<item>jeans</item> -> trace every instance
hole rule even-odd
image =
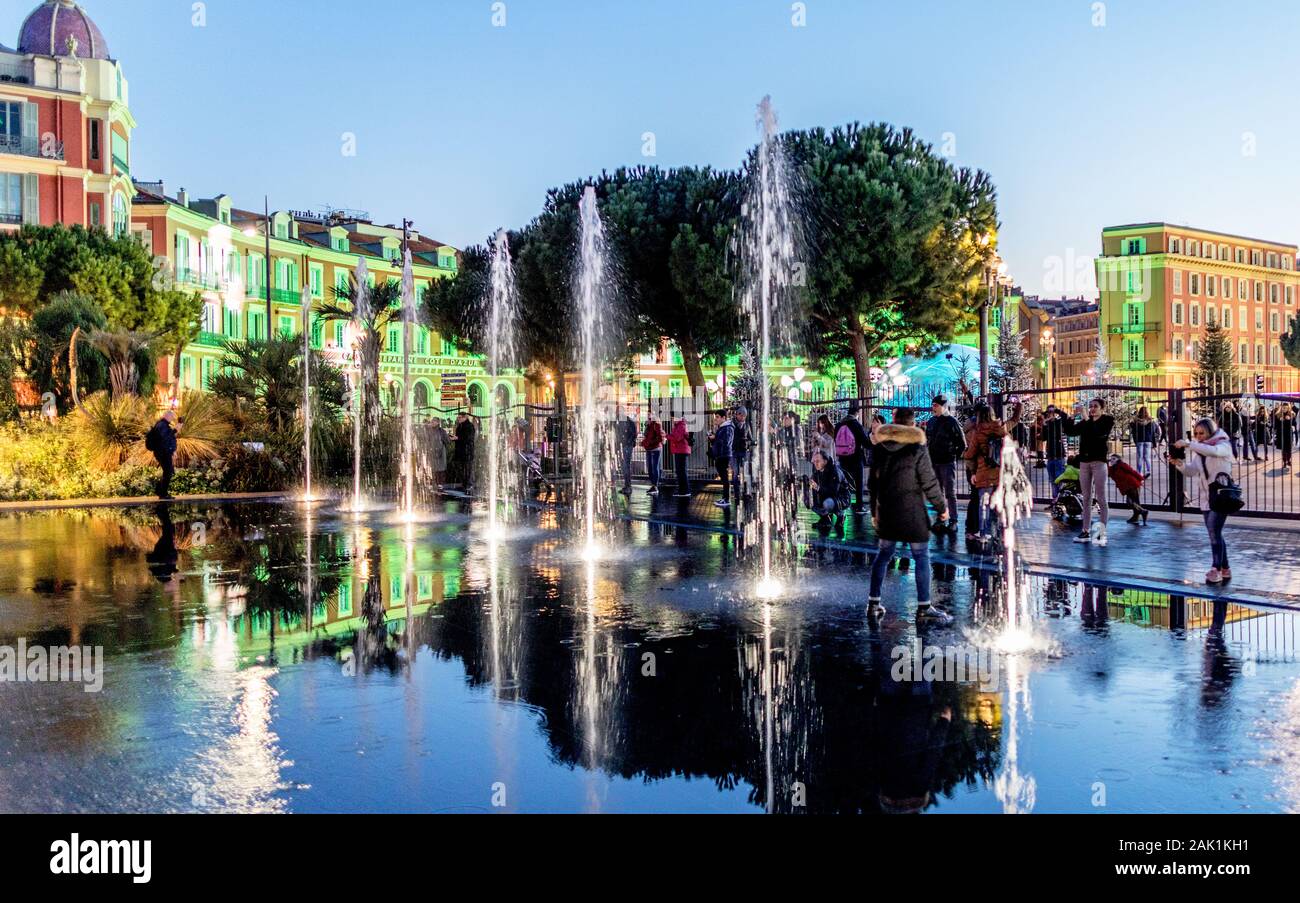
[[[678,494],[684,496],[689,495],[690,489],[687,466],[689,458],[689,453],[675,453],[674,460],[678,490]]]
[[[950,521],[955,526],[958,511],[955,487],[956,473],[956,462],[951,462],[944,464],[935,464],[934,471],[944,496]]]
[[[658,488],[661,480],[661,461],[662,449],[656,449],[646,451],[646,462],[650,486],[653,490]]]
[[[1140,442],[1136,444],[1137,456],[1137,471],[1144,476],[1152,473],[1152,455],[1153,447],[1152,443],[1146,442]]]
[[[978,533],[982,536],[990,536],[992,527],[993,511],[991,504],[994,488],[978,488],[972,498],[978,509]]]
[[[623,479],[624,490],[630,492],[632,484],[632,465],[635,448],[634,446],[623,446],[622,451]]]
[[[1047,461],[1047,468],[1050,484],[1051,482],[1051,493],[1054,500],[1058,497],[1060,489],[1056,481],[1064,472],[1066,468],[1066,460],[1059,458],[1049,458]]]
[[[1224,538],[1223,531],[1228,515],[1212,511],[1208,511],[1203,515],[1209,535],[1213,560],[1213,567],[1220,569],[1230,569],[1226,542]]]
[[[1259,457],[1259,451],[1255,435],[1253,430],[1247,430],[1243,435],[1242,453],[1241,456],[1242,460],[1252,457]]]
[[[1083,509],[1082,532],[1089,532],[1092,519],[1092,502],[1095,497],[1100,503],[1100,520],[1103,525],[1107,525],[1109,520],[1109,508],[1106,496],[1106,488],[1109,468],[1105,462],[1082,462],[1079,466]]]
[[[864,507],[864,495],[866,478],[865,469],[865,456],[856,454],[851,456],[838,456],[840,467],[854,484],[856,493],[856,505],[860,508]]]
[[[1238,436],[1229,436],[1230,444],[1233,458],[1240,458],[1240,441]]]
[[[715,462],[716,470],[722,486],[722,501],[726,502],[730,502],[730,493],[732,485],[732,475],[730,469],[731,459],[719,458]],[[736,488],[736,496],[739,501],[739,487],[737,481]]]
[[[931,598],[931,579],[930,552],[928,542],[910,544],[916,579],[918,602],[922,605],[929,605]],[[880,600],[886,573],[900,543],[883,539],[880,543],[880,550],[872,563],[869,596],[871,600]]]
[[[165,456],[159,453],[155,458],[162,471],[161,477],[157,484],[157,494],[159,498],[166,498],[170,496],[170,484],[175,474],[175,470],[173,460],[170,455]]]

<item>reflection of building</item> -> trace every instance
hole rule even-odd
[[[128,86],[119,63],[111,58],[104,36],[78,5],[67,0],[46,0],[22,23],[16,51],[0,45],[0,229],[27,224],[101,226],[120,233],[128,229],[133,193],[130,176],[131,140],[136,124],[128,107]]]
[[[1232,345],[1242,390],[1254,391],[1256,376],[1263,376],[1267,391],[1295,391],[1300,382],[1282,357],[1279,340],[1296,315],[1296,295],[1300,287],[1296,246],[1158,222],[1105,228],[1102,233],[1102,252],[1095,262],[1101,296],[1100,329],[1115,370],[1151,387],[1189,387],[1208,324],[1222,325]]]

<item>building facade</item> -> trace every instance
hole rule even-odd
[[[315,311],[335,299],[335,289],[349,286],[364,259],[370,286],[401,280],[403,247],[410,248],[418,302],[434,280],[453,276],[457,267],[457,250],[409,229],[374,224],[359,212],[274,211],[268,215],[237,208],[226,195],[193,200],[184,189],[170,196],[162,183],[137,183],[130,229],[154,256],[156,269],[170,277],[177,288],[202,294],[204,302],[198,338],[177,356],[160,362],[159,389],[173,397],[185,391],[204,391],[220,369],[226,342],[264,339],[271,335],[301,336],[304,324],[303,293],[307,289],[313,310],[308,320],[311,343],[328,361],[349,373],[355,367],[352,324],[325,320]],[[502,378],[493,383],[481,357],[461,352],[433,331],[418,325],[413,329],[410,367],[413,406],[423,417],[458,407],[485,414],[495,393],[499,405],[511,406],[527,400],[522,378]],[[381,398],[390,410],[401,406],[405,351],[402,325],[389,325],[380,360]]]
[[[1206,328],[1212,323],[1220,323],[1233,347],[1239,387],[1252,393],[1259,377],[1269,392],[1291,392],[1300,388],[1300,374],[1286,363],[1279,342],[1297,314],[1296,297],[1300,284],[1295,245],[1164,223],[1148,223],[1110,227],[1102,231],[1102,252],[1095,262],[1100,295],[1100,333],[1115,372],[1133,377],[1139,385],[1161,388],[1185,388],[1192,384]]]
[[[1068,387],[1092,382],[1092,370],[1096,361],[1100,344],[1100,329],[1099,308],[1097,302],[1079,299],[1051,303],[1051,362],[1049,377],[1054,385]]]
[[[129,109],[129,89],[120,63],[112,59],[103,34],[73,0],[45,0],[22,23],[16,50],[0,45],[0,229],[17,228],[25,224],[99,226],[123,234],[129,227],[133,191],[130,170],[132,136],[136,125]]]

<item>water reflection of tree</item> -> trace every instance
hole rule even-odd
[[[935,684],[914,699],[887,699],[888,659],[880,650],[865,656],[856,631],[837,632],[837,624],[794,616],[775,633],[772,659],[773,753],[769,770],[763,721],[764,681],[753,660],[763,637],[733,618],[715,623],[716,629],[661,637],[620,617],[603,620],[598,625],[600,671],[596,676],[601,705],[599,758],[593,761],[583,706],[575,705],[585,691],[579,649],[586,630],[580,580],[523,574],[517,697],[543,712],[542,725],[557,761],[623,778],[649,781],[680,777],[712,780],[721,790],[749,784],[751,802],[766,809],[769,771],[773,790],[770,808],[777,812],[877,812],[889,783],[923,783],[933,797],[992,779],[998,767],[999,740],[995,727],[974,716],[980,708],[977,689],[972,685]],[[451,598],[430,626],[428,639],[435,655],[462,660],[471,685],[487,685],[492,681],[490,602],[484,591]],[[951,720],[942,732],[917,731],[917,725],[931,725],[945,712]],[[646,654],[655,656],[656,677],[642,676]],[[806,787],[806,808],[796,806],[795,783]],[[931,748],[924,745],[936,735],[942,739]]]

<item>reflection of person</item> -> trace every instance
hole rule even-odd
[[[157,495],[160,500],[171,500],[170,485],[175,473],[174,458],[177,448],[177,431],[172,425],[176,420],[176,412],[168,410],[157,422],[146,436],[146,447],[154,456],[163,473],[157,485]]]
[[[175,541],[175,531],[168,506],[158,505],[156,511],[161,529],[160,537],[152,551],[146,554],[146,560],[151,574],[162,584],[168,584],[177,572],[179,555]]]

